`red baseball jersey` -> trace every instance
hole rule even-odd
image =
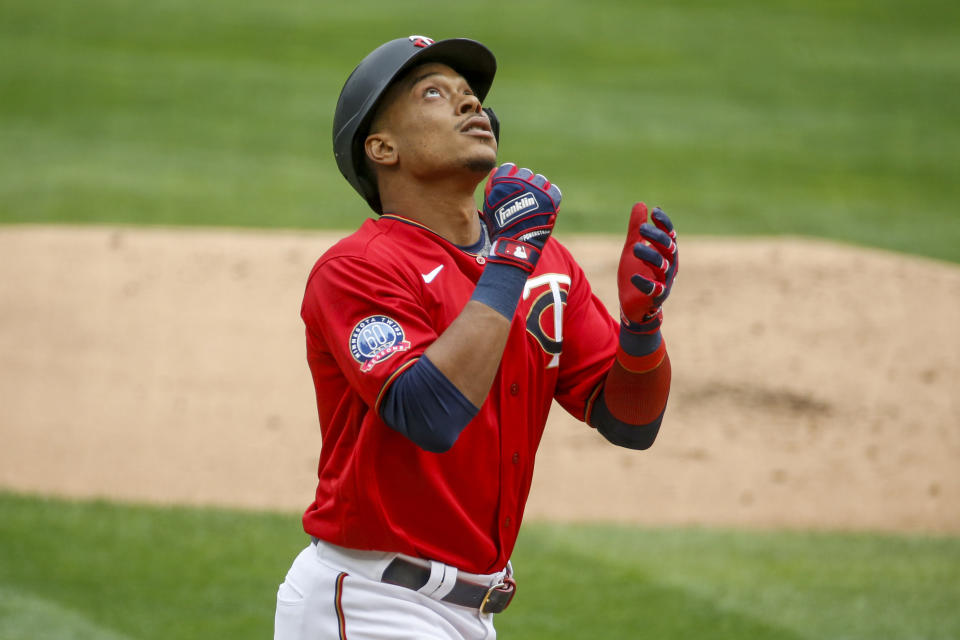
[[[534,273],[528,279],[513,320],[500,367],[486,401],[447,453],[429,453],[381,421],[377,410],[387,388],[450,325],[467,303],[483,270],[484,258],[461,249],[414,221],[390,214],[365,222],[358,231],[339,242],[321,257],[310,274],[302,308],[306,331],[308,361],[315,385],[322,440],[316,496],[303,518],[306,532],[337,545],[359,549],[399,552],[440,561],[477,574],[502,570],[512,553],[531,484],[536,453],[553,399],[583,421],[615,357],[619,324],[594,295],[580,267],[556,238],[548,241]]]

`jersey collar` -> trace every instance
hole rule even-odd
[[[451,244],[467,254],[475,257],[482,254],[485,254],[489,244],[486,227],[481,220],[481,236],[477,242],[467,246],[462,246],[451,243],[447,240],[425,225],[415,220],[408,218],[396,213],[385,213],[380,216],[380,219],[389,219],[422,229],[428,232],[447,243]]]

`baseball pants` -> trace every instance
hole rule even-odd
[[[451,604],[405,587],[384,583],[380,579],[385,569],[399,554],[352,550],[319,541],[309,545],[297,556],[278,591],[274,640],[494,640],[493,614],[483,614],[477,609]],[[506,572],[486,575],[470,574],[434,562],[439,574],[455,580],[459,577],[479,584],[494,585],[501,581]],[[430,585],[433,593],[445,591],[442,583]]]

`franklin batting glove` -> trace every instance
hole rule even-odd
[[[519,169],[512,163],[505,163],[490,173],[485,189],[482,217],[488,229],[492,245],[487,261],[505,263],[519,267],[528,273],[533,272],[540,254],[552,231],[562,197],[560,189],[544,177],[525,168]]]

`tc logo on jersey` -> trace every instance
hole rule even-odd
[[[504,204],[495,213],[499,227],[503,227],[509,220],[517,215],[536,208],[539,204],[533,194],[525,193]]]
[[[566,274],[547,273],[527,280],[523,293],[523,300],[527,300],[533,291],[546,285],[548,289],[536,297],[528,310],[526,324],[527,331],[536,339],[545,353],[552,356],[546,368],[553,368],[559,366],[559,358],[562,351],[563,331],[563,308],[566,303],[571,278]],[[560,285],[566,285],[567,289],[563,289]]]
[[[350,349],[354,359],[361,363],[361,371],[365,373],[381,362],[387,359],[396,353],[409,350],[411,346],[409,342],[404,340],[404,333],[402,327],[395,321],[387,316],[378,315],[365,318],[356,325],[352,332],[350,339]]]

